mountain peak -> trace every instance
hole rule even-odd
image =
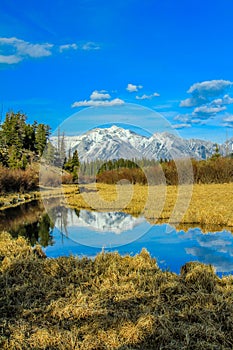
[[[77,150],[81,161],[92,161],[97,159],[106,160],[123,158],[128,159],[140,159],[144,158],[151,159],[165,159],[188,157],[199,159],[206,159],[212,155],[214,148],[214,143],[207,141],[195,139],[187,140],[168,132],[156,133],[150,137],[143,136],[133,131],[114,124],[109,127],[99,128],[92,129],[80,136],[65,137],[65,141],[68,149],[71,148],[72,153]],[[222,153],[224,152],[224,145],[221,149]]]

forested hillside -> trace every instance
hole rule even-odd
[[[25,114],[18,112],[19,113],[8,112],[4,121],[1,125],[0,132],[0,164],[5,167],[10,168],[14,168],[21,169],[25,170],[28,164],[30,164],[34,161],[38,160],[43,153],[50,133],[50,128],[48,125],[40,123],[39,125],[36,121],[33,124],[27,123],[27,118]]]

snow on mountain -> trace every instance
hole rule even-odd
[[[131,230],[135,227],[145,222],[145,218],[141,217],[136,218],[130,215],[126,214],[122,212],[97,212],[84,210],[80,210],[79,216],[76,215],[72,210],[68,210],[67,214],[66,223],[66,229],[69,229],[69,227],[82,227],[99,232],[111,232],[116,234],[120,234],[125,231]],[[63,227],[62,220],[59,216],[55,222],[56,227]]]
[[[112,127],[106,128],[98,128],[91,130],[80,136],[66,136],[65,138],[66,150],[70,149],[72,153],[77,149],[81,161],[92,161],[98,159],[106,160],[123,158],[128,159],[136,158],[137,159],[145,158],[150,159],[166,159],[188,157],[192,157],[198,159],[205,159],[209,157],[213,154],[215,148],[213,142],[196,139],[183,139],[171,133],[164,132],[162,133],[156,133],[150,137],[143,136],[135,133],[135,132],[113,125]],[[51,142],[56,143],[57,138],[53,137]],[[224,144],[220,149],[224,155]],[[232,140],[228,147],[232,148],[233,140]]]
[[[223,154],[229,154],[233,153],[233,137],[231,138],[224,143],[220,148],[220,150],[221,150]]]

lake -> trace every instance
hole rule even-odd
[[[86,256],[92,258],[104,249],[106,251],[117,251],[122,255],[128,254],[134,255],[140,252],[142,248],[146,248],[157,261],[160,268],[179,273],[181,266],[190,261],[197,261],[214,266],[218,275],[229,274],[233,273],[233,236],[231,232],[217,229],[213,232],[203,233],[200,228],[190,228],[186,231],[176,229],[168,224],[152,225],[142,216],[136,217],[120,212],[99,212],[66,208],[53,201],[47,214],[41,202],[35,201],[30,203],[24,204],[19,207],[6,210],[0,213],[0,230],[8,230],[15,238],[19,235],[27,237],[33,246],[37,241],[43,246],[44,251],[49,258],[71,255]]]

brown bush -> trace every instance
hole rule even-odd
[[[122,168],[118,169],[110,170],[97,175],[96,180],[97,182],[101,182],[109,184],[115,184],[120,181],[123,180],[128,180],[130,183],[135,184],[137,183],[142,184],[146,184],[147,182],[146,176],[142,169],[138,168],[128,169],[130,168]]]
[[[57,172],[52,169],[48,168],[50,167],[44,167],[46,168],[42,168],[40,172],[40,184],[41,186],[50,187],[58,187],[60,186],[62,181],[62,177],[61,174],[59,174],[58,170]]]
[[[204,184],[215,183],[229,183],[233,181],[233,159],[229,158],[219,157],[220,158],[199,161],[192,159],[192,169],[190,169],[189,162],[188,163],[184,160],[172,160],[163,162],[159,165],[145,167],[144,169],[140,168],[123,168],[106,171],[97,175],[97,182],[100,182],[110,184],[114,184],[123,179],[130,181],[132,183],[145,184],[148,182],[152,184],[160,184],[166,182],[167,185],[177,185],[181,183],[200,183]],[[179,173],[178,175],[177,165],[179,168]]]
[[[72,184],[73,182],[73,178],[72,174],[65,174],[63,175],[62,176],[62,184]]]
[[[0,167],[0,193],[13,192],[23,192],[37,189],[38,185],[38,175],[34,170],[30,169],[25,170],[15,169],[10,169],[2,167]]]

